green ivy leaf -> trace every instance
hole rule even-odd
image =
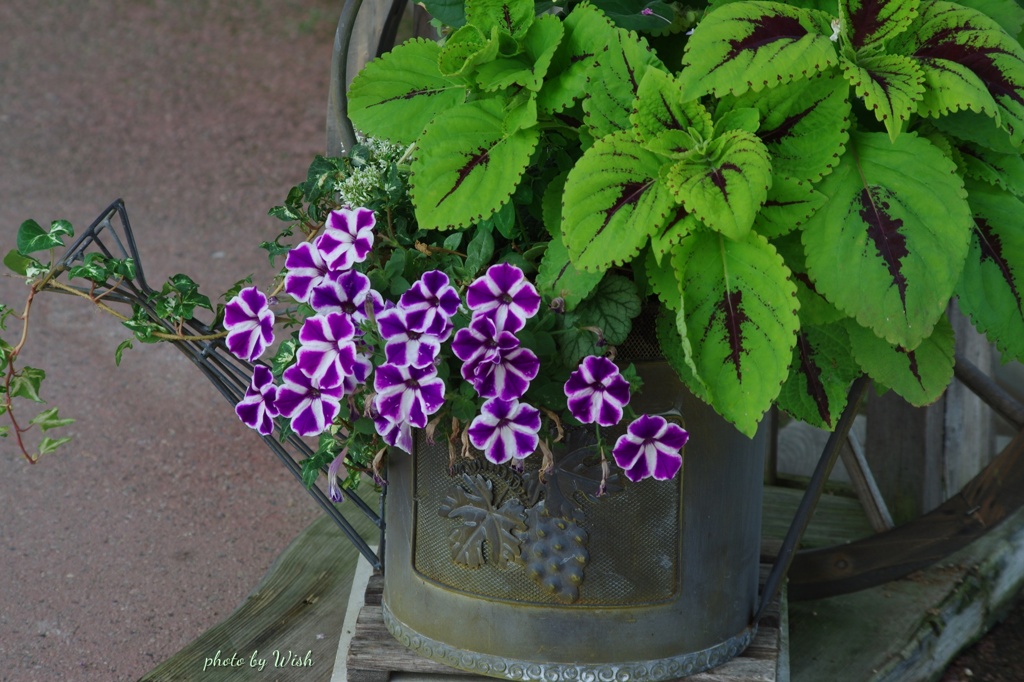
[[[460,27],[466,23],[465,4],[465,0],[421,0],[421,4],[425,7],[430,16],[440,21],[444,24],[451,27],[456,28]]]
[[[1024,139],[1024,48],[994,21],[978,11],[951,3],[937,0],[923,4],[917,19],[892,47],[893,51],[915,58],[923,70],[926,90],[918,110],[920,114],[934,117],[964,109],[986,114],[994,118],[1009,134],[1013,145],[1020,145]]]
[[[700,21],[686,46],[682,74],[685,99],[693,99],[710,92],[719,98],[727,94],[739,95],[750,89],[755,91],[789,82],[825,71],[837,63],[836,50],[829,38],[831,33],[830,18],[825,13],[793,7],[777,2],[748,1],[718,5]]]
[[[863,133],[851,137],[851,146],[837,168],[816,188],[830,201],[807,221],[803,234],[808,271],[818,290],[839,308],[889,342],[912,350],[930,334],[933,326],[943,314],[966,259],[971,222],[965,191],[951,161],[930,142],[909,132],[891,142],[885,134]]]
[[[65,437],[57,438],[45,437],[40,440],[37,456],[42,456],[54,452],[61,446],[71,441],[71,437]]]
[[[687,237],[673,257],[673,264],[679,274],[683,299],[681,327],[692,345],[692,360],[698,377],[706,385],[716,410],[748,436],[752,436],[760,420],[777,396],[788,374],[798,327],[796,288],[790,278],[790,272],[773,246],[762,236],[752,232],[742,241],[730,241],[718,233],[699,231]]]
[[[296,359],[298,349],[300,345],[297,336],[293,336],[279,343],[277,351],[271,361],[271,367],[272,373],[276,378],[280,379],[286,369],[294,364]]]
[[[795,418],[820,428],[832,430],[846,406],[850,384],[860,373],[860,368],[853,357],[848,335],[842,323],[833,325],[804,327],[798,334],[789,376],[781,389],[778,401],[779,407]]]
[[[640,313],[642,304],[636,285],[631,279],[618,275],[606,274],[590,296],[577,307],[576,311],[580,325],[599,328],[602,332],[604,340],[611,345],[620,345],[625,341],[632,327],[632,320]]]
[[[403,145],[415,142],[429,122],[439,113],[447,111],[465,100],[466,87],[442,75],[437,67],[441,47],[434,42],[424,39],[415,39],[406,42],[381,57],[370,62],[353,81],[349,90],[349,114],[356,128],[369,135],[388,138]]]
[[[753,107],[761,113],[761,121],[758,134],[770,153],[773,171],[776,176],[786,176],[806,182],[817,182],[837,164],[847,143],[851,105],[848,97],[849,85],[839,72],[831,72],[758,92],[749,92],[737,97],[726,97],[719,104],[716,115],[722,117],[725,111]]]
[[[639,85],[649,67],[666,70],[646,41],[634,33],[617,28],[606,43],[607,47],[598,56],[600,68],[595,70],[588,84],[588,97],[583,100],[584,121],[593,137],[597,138],[632,127],[630,120]]]
[[[633,130],[619,132],[598,140],[583,156],[569,173],[563,198],[562,233],[575,267],[590,271],[604,271],[613,264],[627,262],[640,252],[651,233],[663,225],[675,203],[670,192],[658,178],[663,163],[660,156],[642,148]]]
[[[131,339],[126,339],[119,344],[115,351],[115,365],[118,366],[121,364],[122,357],[124,350],[133,348],[133,344]]]
[[[909,351],[900,346],[890,344],[876,336],[872,331],[850,321],[846,324],[854,357],[867,374],[874,380],[890,388],[914,406],[921,407],[932,403],[940,397],[952,379],[954,360],[954,336],[952,327],[944,315],[934,326],[932,334],[921,342],[916,349]]]
[[[45,230],[35,221],[30,219],[23,222],[18,231],[16,242],[18,252],[25,257],[33,253],[63,246],[63,236],[73,236],[73,230],[69,222],[61,220],[52,222],[49,232]]]
[[[41,268],[42,264],[37,259],[20,254],[17,249],[11,249],[5,256],[2,263],[11,271],[21,276],[27,276],[30,269]]]
[[[39,403],[45,402],[39,397],[40,386],[46,375],[44,370],[31,367],[24,367],[13,375],[9,384],[8,393],[11,397],[18,397]]]
[[[1024,202],[990,186],[973,183],[969,187],[969,202],[974,215],[974,226],[967,258],[956,292],[961,310],[970,317],[975,326],[989,337],[1004,355],[1024,360],[1024,262],[1021,257],[1024,252]]]
[[[772,180],[771,162],[766,147],[756,135],[740,130],[732,130],[711,141],[703,151],[695,149],[676,162],[665,175],[665,183],[679,201],[704,224],[732,239],[742,240],[752,227],[756,214],[764,203]]]
[[[58,408],[55,407],[44,410],[31,419],[29,423],[39,427],[43,432],[56,428],[58,428],[72,424],[75,420],[71,418],[61,418],[58,413]]]
[[[419,142],[419,151],[413,163],[410,191],[420,226],[426,229],[444,229],[464,227],[490,216],[509,200],[518,185],[539,138],[537,129],[522,129],[506,134],[503,124],[504,112],[502,101],[497,99],[483,99],[455,107],[428,126]]]

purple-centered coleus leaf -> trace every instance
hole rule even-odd
[[[229,351],[237,357],[246,361],[253,362],[260,357],[268,345],[273,342],[274,313],[270,310],[267,297],[254,286],[243,289],[226,304],[224,318],[224,326],[227,331],[226,344]]]
[[[429,416],[437,411],[443,405],[445,386],[443,380],[439,378],[433,365],[423,368],[408,366],[403,367],[386,362],[375,370],[374,386],[377,393],[374,399],[374,405],[381,416],[393,422],[406,422],[415,428],[422,428],[426,426]]]
[[[344,388],[341,382],[334,385],[322,383],[318,377],[311,377],[304,374],[298,366],[293,365],[284,371],[282,383],[278,390],[276,405],[280,415],[290,419],[292,428],[299,436],[312,436],[319,435],[332,423],[340,408],[340,402],[344,394]]]
[[[326,220],[324,232],[317,238],[316,245],[328,267],[334,271],[348,270],[356,263],[364,261],[372,248],[374,238],[372,229],[375,223],[373,212],[365,208],[348,209],[333,210]]]
[[[461,302],[457,292],[450,284],[448,276],[443,271],[433,270],[425,273],[400,298],[399,305],[405,312],[409,329],[438,336],[442,335],[451,318],[456,313]]]
[[[622,418],[622,408],[630,399],[629,384],[621,375],[617,366],[608,358],[597,356],[587,356],[570,376],[564,387],[568,407],[573,417],[582,423],[597,423],[602,426],[615,426]]]
[[[322,284],[329,270],[327,265],[319,251],[314,245],[308,242],[303,242],[290,250],[285,261],[286,272],[284,280],[284,291],[298,301],[307,303],[314,288]]]
[[[407,311],[401,308],[392,308],[377,315],[376,320],[381,337],[386,340],[385,353],[387,362],[400,366],[426,367],[432,364],[440,352],[441,340],[433,334],[412,330]]]
[[[299,333],[300,345],[296,355],[296,364],[305,375],[317,378],[321,383],[332,386],[341,383],[344,377],[354,374],[356,359],[355,328],[347,315],[335,312],[306,318]]]
[[[328,481],[328,495],[330,500],[334,503],[340,503],[344,501],[344,496],[340,487],[337,481],[338,476],[342,474],[343,464],[347,450],[344,450],[338,454],[328,467],[327,475]]]
[[[375,427],[377,431],[382,437],[387,445],[398,448],[412,455],[413,442],[413,438],[411,425],[407,422],[394,422],[381,415],[378,415],[373,418]]]
[[[276,401],[278,388],[274,385],[272,372],[267,366],[257,365],[253,369],[253,376],[243,398],[235,407],[236,414],[242,422],[262,435],[267,436],[273,433],[274,426],[273,418],[278,415]]]
[[[624,471],[627,478],[635,482],[650,477],[660,480],[667,480],[672,478],[679,472],[682,462],[681,450],[688,440],[689,433],[679,426],[669,422],[661,416],[641,415],[629,425],[625,434],[619,437],[613,449],[613,456],[616,462]]]
[[[472,445],[482,451],[487,459],[496,464],[502,464],[512,459],[522,460],[538,448],[541,419],[539,410],[526,403],[521,403],[517,400],[504,400],[493,398],[484,403],[478,416],[474,418],[467,431]]]
[[[466,298],[468,307],[473,311],[475,316],[487,317],[493,321],[497,330],[515,333],[522,329],[528,319],[534,316],[539,309],[541,298],[534,286],[526,279],[523,273],[518,267],[505,263],[499,263],[488,268],[486,274],[475,280],[467,289]]]
[[[330,272],[322,283],[313,289],[309,300],[310,304],[317,313],[341,312],[349,316],[354,325],[358,328],[361,323],[367,320],[366,305],[368,300],[372,303],[375,316],[384,309],[384,301],[380,294],[372,289],[369,277],[357,271]]]
[[[452,344],[452,352],[467,365],[474,365],[480,362],[492,361],[502,352],[509,352],[519,346],[519,341],[513,333],[507,331],[497,332],[493,321],[489,318],[474,315],[469,326],[456,332]],[[463,375],[467,380],[471,379],[472,374],[464,371]]]
[[[485,398],[497,398],[508,401],[522,397],[528,389],[531,381],[537,376],[540,366],[539,360],[533,352],[525,348],[517,347],[507,351],[500,351],[488,359],[464,364],[462,371],[463,377],[472,383],[478,394]]]

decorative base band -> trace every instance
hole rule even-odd
[[[422,635],[402,623],[392,613],[385,601],[382,610],[385,625],[390,633],[405,646],[425,657],[458,669],[482,675],[511,680],[553,682],[567,681],[578,682],[657,682],[692,675],[720,665],[737,656],[744,651],[754,638],[756,627],[750,627],[730,639],[703,650],[655,660],[600,664],[582,664],[526,661],[463,650]]]

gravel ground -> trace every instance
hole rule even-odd
[[[223,397],[172,347],[135,346],[115,369],[113,351],[130,334],[116,322],[76,300],[47,295],[33,305],[29,364],[48,369],[42,397],[79,421],[70,428],[73,444],[33,466],[23,461],[10,441],[0,442],[0,681],[103,681],[136,679],[238,607],[282,549],[319,513],[309,498],[252,432],[237,422]],[[0,5],[0,240],[6,253],[22,220],[67,218],[81,231],[116,197],[125,198],[149,281],[157,285],[176,272],[190,273],[212,298],[249,273],[264,282],[271,270],[257,242],[277,234],[277,222],[265,215],[304,174],[311,157],[323,150],[327,87],[338,2],[327,0],[4,0]],[[0,278],[0,300],[20,306],[25,297],[20,280]]]
[[[14,682],[135,680],[233,611],[279,553],[318,513],[312,502],[251,432],[239,425],[215,390],[170,347],[136,347],[115,370],[112,351],[128,332],[77,301],[48,295],[33,307],[30,363],[48,368],[43,397],[77,419],[73,445],[31,467],[6,440],[0,446],[0,680]],[[248,273],[265,282],[271,271],[256,243],[276,234],[276,223],[265,214],[304,173],[311,155],[322,151],[329,63],[339,2],[327,0],[3,0],[0,14],[0,252],[11,248],[20,221],[66,218],[82,229],[114,198],[125,198],[151,284],[178,272],[190,273],[212,297]],[[942,682],[1022,680],[1024,613],[1019,606],[1002,625],[950,667]],[[15,278],[0,278],[0,300],[15,304],[24,290]]]

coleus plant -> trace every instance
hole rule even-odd
[[[561,2],[557,13],[532,0],[434,1],[423,4],[446,24],[443,41],[410,40],[370,63],[351,84],[349,113],[357,129],[407,147],[414,218],[421,228],[459,235],[500,224],[516,258],[540,254],[535,281],[545,302],[564,307],[561,332],[598,328],[593,340],[620,343],[639,307],[595,321],[594,305],[625,286],[660,303],[658,333],[663,352],[692,391],[749,435],[772,404],[825,429],[835,425],[852,379],[862,372],[919,406],[936,400],[952,378],[955,342],[947,314],[952,299],[1008,358],[1024,358],[1024,317],[1019,286],[1024,262],[1024,160],[1024,52],[1019,41],[1024,12],[1013,0],[721,1],[699,12],[676,3]]]

